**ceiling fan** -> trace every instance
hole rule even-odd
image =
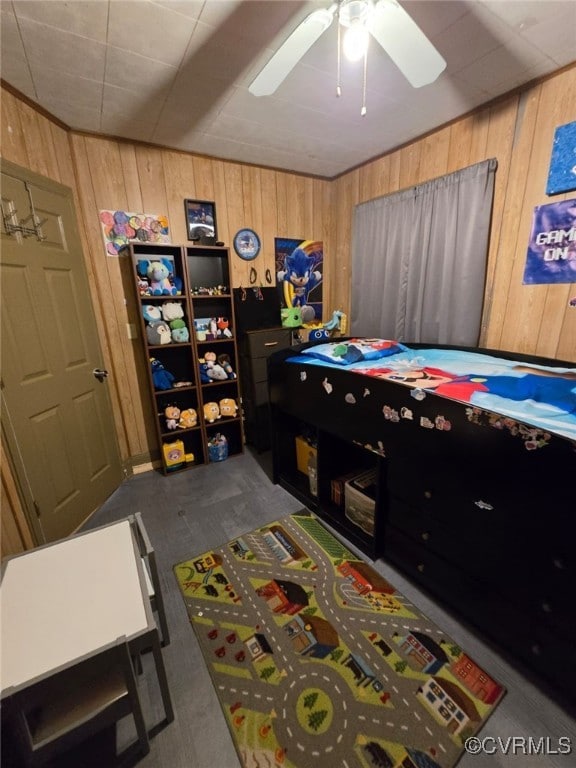
[[[446,62],[413,20],[396,0],[341,0],[326,8],[317,10],[308,15],[283,43],[249,86],[249,92],[256,96],[265,96],[273,94],[308,50],[330,26],[335,18],[346,30],[344,42],[345,51],[348,43],[351,50],[351,57],[360,58],[366,54],[368,38],[370,33],[386,52],[410,83],[416,88],[432,83],[446,67]]]

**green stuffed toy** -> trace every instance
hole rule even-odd
[[[294,328],[302,326],[302,308],[298,306],[299,307],[290,307],[282,308],[281,311],[282,327]]]

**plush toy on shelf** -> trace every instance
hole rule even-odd
[[[172,337],[169,325],[161,320],[150,323],[147,327],[146,330],[149,345],[162,345],[171,343]]]
[[[228,417],[236,417],[238,409],[238,406],[236,402],[233,398],[224,398],[219,401],[219,408],[221,416]]]
[[[159,307],[155,305],[149,304],[143,304],[142,307],[142,313],[144,318],[148,323],[157,322],[162,320],[162,315]]]
[[[164,411],[164,416],[166,420],[166,428],[169,430],[175,430],[179,425],[179,420],[181,416],[181,412],[179,408],[175,405],[167,405]]]
[[[217,359],[216,353],[212,351],[207,351],[204,356],[204,364],[201,363],[200,369],[202,381],[206,382],[217,381],[222,381],[228,379],[228,375],[223,367]],[[206,378],[202,378],[204,373]]]
[[[206,422],[212,423],[217,420],[221,418],[221,416],[218,404],[215,402],[209,402],[204,404],[204,418]]]
[[[188,342],[190,337],[188,329],[184,321],[180,319],[175,319],[170,322],[171,333],[172,341],[178,343]]]
[[[226,378],[231,379],[237,378],[237,375],[234,371],[231,364],[230,356],[225,353],[221,353],[217,359],[218,363],[225,372]]]
[[[166,258],[156,258],[151,261],[147,259],[139,259],[136,264],[136,268],[138,284],[138,288],[140,295],[163,295],[170,296],[182,294],[183,284],[182,279],[174,273],[174,263],[172,259]],[[161,265],[161,271],[156,273],[153,265]]]
[[[177,289],[172,283],[169,278],[170,272],[166,265],[159,261],[152,261],[148,266],[146,275],[149,281],[152,295],[177,295]]]
[[[173,374],[166,370],[161,362],[155,358],[150,358],[151,369],[154,387],[159,390],[167,390],[172,389],[175,385],[175,378]]]
[[[217,338],[232,338],[232,333],[229,327],[229,319],[226,317],[219,317],[216,319],[217,331]]]
[[[193,408],[189,408],[182,411],[180,415],[178,426],[183,429],[186,429],[194,427],[197,425],[197,411]]]
[[[177,301],[166,301],[161,306],[162,319],[168,323],[172,321],[180,319],[184,317],[184,310],[181,303]]]

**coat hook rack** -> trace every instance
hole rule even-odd
[[[35,236],[39,242],[43,241],[45,237],[42,231],[42,227],[48,219],[47,218],[37,221],[37,215],[35,210],[30,188],[28,183],[24,182],[29,201],[30,211],[28,216],[19,222],[17,216],[17,209],[6,212],[2,201],[2,216],[4,228],[7,234],[12,235],[19,233],[25,238]],[[33,226],[25,226],[28,221],[32,221]]]

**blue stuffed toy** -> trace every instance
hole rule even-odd
[[[172,296],[181,295],[183,291],[183,280],[174,273],[174,262],[167,258],[160,258],[153,261],[141,259],[136,262],[136,269],[139,280],[142,284],[147,283],[147,288],[140,291],[141,295],[161,295]]]
[[[155,358],[150,358],[152,377],[155,389],[162,390],[168,390],[174,388],[175,376],[166,370],[161,362]]]
[[[154,305],[146,304],[142,306],[142,311],[144,319],[149,323],[157,322],[162,320],[162,315],[159,307]]]

